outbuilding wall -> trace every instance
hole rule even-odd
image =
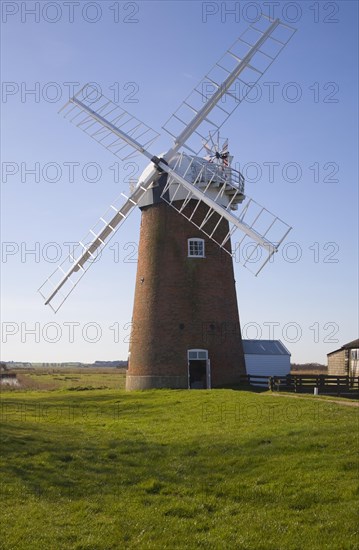
[[[328,355],[328,375],[346,376],[348,374],[346,366],[346,356],[347,350],[342,349]]]
[[[245,354],[245,361],[247,374],[262,376],[284,376],[290,373],[290,355],[267,355]]]

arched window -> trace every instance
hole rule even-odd
[[[188,239],[188,257],[204,258],[205,256],[205,242],[203,239],[197,238],[192,238]]]

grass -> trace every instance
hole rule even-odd
[[[358,410],[322,400],[302,400],[229,390],[127,392],[112,389],[75,391],[63,388],[50,391],[7,391],[2,393],[3,426],[1,431],[3,463],[2,483],[2,536],[4,549],[45,549],[106,550],[128,548],[151,549],[244,549],[248,550],[359,549],[358,506]],[[78,388],[86,386],[81,379]]]

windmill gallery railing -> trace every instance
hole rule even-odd
[[[274,392],[278,392],[313,393],[316,387],[318,394],[335,395],[344,395],[354,397],[359,396],[359,377],[318,375],[290,375],[284,376],[270,376],[242,375],[240,379],[240,383],[243,388],[253,387],[265,389],[269,389]]]

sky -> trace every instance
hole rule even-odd
[[[280,339],[292,354],[292,362],[326,362],[326,354],[358,337],[358,2],[224,2],[176,1],[112,2],[24,2],[4,1],[1,5],[1,80],[2,255],[1,264],[2,361],[56,362],[126,359],[129,345],[140,220],[140,210],[132,214],[56,315],[44,304],[37,290],[69,251],[69,246],[85,235],[117,195],[128,194],[129,178],[139,176],[147,162],[139,156],[124,164],[57,113],[64,103],[87,82],[95,82],[103,94],[162,134],[152,148],[157,155],[171,147],[171,139],[161,127],[194,87],[251,22],[260,8],[296,28],[296,34],[261,80],[257,96],[241,103],[221,130],[221,136],[228,137],[230,151],[246,179],[246,193],[294,227],[272,261],[256,278],[234,258],[237,295],[243,338]]]

